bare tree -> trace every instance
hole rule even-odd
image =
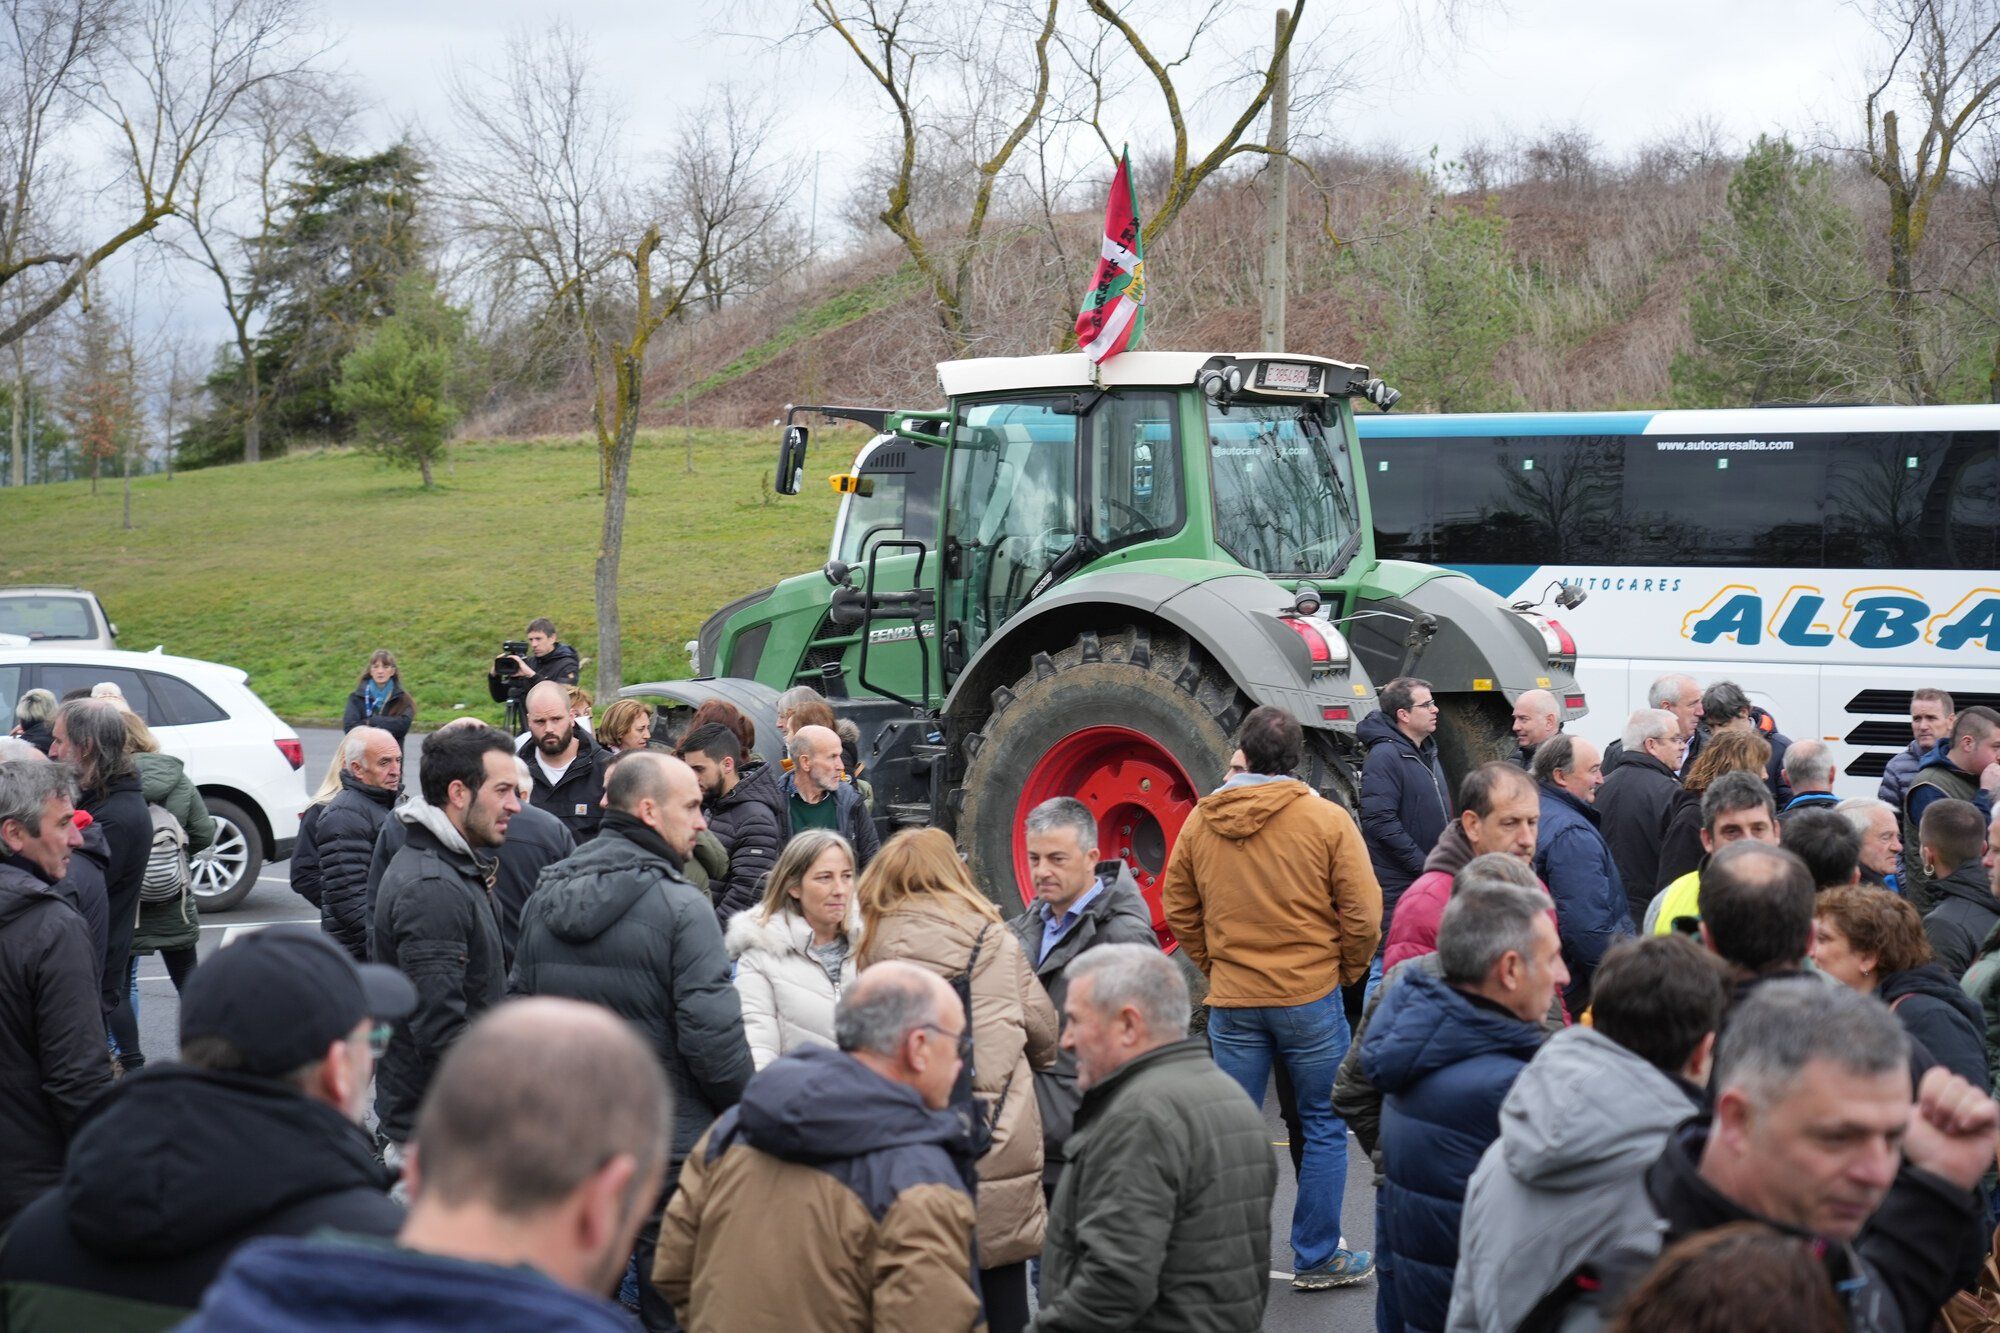
[[[623,683],[618,581],[630,471],[652,339],[669,322],[693,313],[708,273],[737,259],[759,239],[757,220],[776,215],[768,175],[751,139],[755,124],[727,101],[723,118],[705,134],[683,138],[661,174],[650,179],[636,173],[621,124],[596,80],[588,48],[560,23],[539,37],[516,37],[500,74],[457,79],[451,96],[463,150],[448,169],[448,186],[479,273],[501,300],[526,297],[545,310],[560,312],[576,333],[592,384],[592,415],[604,504],[594,583],[598,627],[597,694],[610,698]]]
[[[262,415],[279,388],[263,380],[257,331],[278,284],[267,254],[286,223],[287,169],[307,147],[336,143],[354,110],[326,82],[302,76],[288,81],[264,83],[248,91],[239,111],[240,132],[221,151],[204,156],[192,165],[178,212],[187,225],[185,238],[176,237],[167,244],[215,277],[243,369],[242,414],[245,463],[260,462]],[[303,341],[292,344],[296,355],[311,345]]]
[[[807,248],[797,226],[790,223],[790,200],[799,183],[797,169],[767,163],[764,147],[774,136],[772,115],[753,111],[735,90],[728,89],[709,101],[709,111],[691,124],[668,155],[668,175],[673,196],[687,209],[691,233],[710,237],[709,254],[701,272],[700,293],[704,307],[713,313],[729,301],[757,292],[787,270]]]
[[[1186,101],[1196,90],[1182,88],[1180,71],[1192,58],[1195,47],[1229,13],[1226,5],[1214,0],[1196,21],[1180,53],[1158,54],[1141,34],[1135,21],[1108,0],[1085,0],[1091,13],[1121,38],[1157,90],[1170,131],[1170,163],[1161,195],[1144,225],[1144,239],[1149,243],[1168,230],[1201,186],[1230,160],[1245,154],[1270,154],[1272,147],[1251,137],[1253,128],[1264,115],[1279,79],[1279,70],[1297,37],[1307,5],[1301,0],[1292,8],[1288,21],[1278,31],[1269,59],[1248,78],[1249,93],[1225,130],[1205,153],[1195,156]],[[1092,127],[1108,153],[1113,149],[1101,122],[1093,118]]]
[[[1935,200],[1952,178],[1954,154],[1965,138],[1991,116],[1994,93],[2000,90],[2000,6],[1992,0],[1876,0],[1872,20],[1894,51],[1865,102],[1865,165],[1887,190],[1888,289],[1901,390],[1914,402],[1934,400],[1935,380],[1924,362],[1921,339],[1917,266]],[[1907,142],[1899,102],[1913,111],[1919,130],[1913,143]]]
[[[974,266],[1003,174],[1048,104],[1052,45],[1056,36],[1059,0],[1017,0],[981,7],[950,4],[948,0],[810,0],[811,24],[800,35],[829,34],[848,51],[887,100],[894,116],[893,148],[876,220],[896,237],[932,294],[941,326],[955,356],[972,347]],[[948,188],[967,201],[962,211],[947,206],[943,189],[927,200],[919,190],[931,164],[924,158],[942,153],[962,161],[966,168]],[[1029,71],[1024,81],[1008,76],[1021,67]]]
[[[63,249],[62,224],[55,202],[67,193],[66,165],[55,149],[85,110],[84,92],[98,63],[110,47],[119,10],[116,0],[64,3],[47,0],[0,0],[0,154],[4,154],[5,194],[0,203],[0,324],[12,328],[38,309],[77,256]],[[0,346],[15,341],[0,337]]]
[[[0,0],[8,83],[0,89],[0,124],[17,123],[8,137],[10,220],[0,241],[0,290],[30,274],[50,279],[0,330],[0,348],[14,341],[68,300],[103,261],[174,214],[191,173],[249,91],[302,69],[305,58],[292,50],[306,0]],[[33,246],[23,243],[37,219],[45,226],[56,129],[89,120],[99,124],[115,146],[122,173],[108,221],[72,223],[59,238],[48,228]]]

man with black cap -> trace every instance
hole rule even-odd
[[[15,1333],[47,1333],[84,1328],[166,1329],[185,1317],[235,1250],[252,1238],[335,1232],[392,1238],[403,1222],[403,1210],[387,1198],[388,1172],[375,1161],[362,1121],[375,1057],[391,1023],[408,1015],[416,1000],[412,984],[391,968],[356,963],[312,926],[274,926],[222,947],[192,972],[180,1001],[180,1063],[149,1065],[91,1108],[73,1142],[60,1184],[25,1210],[0,1245],[0,1325]]]

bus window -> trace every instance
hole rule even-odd
[[[1940,562],[1956,568],[1990,569],[2000,562],[2000,466],[1990,442],[1995,436],[1963,436],[1979,443],[1961,453],[1956,444],[1942,480],[1949,498],[1946,507],[1945,540]]]
[[[1825,561],[1831,567],[1891,569],[1931,567],[1945,547],[1937,522],[1926,522],[1927,510],[1935,517],[1938,504],[1949,496],[1939,488],[1945,473],[1959,470],[1946,464],[1951,438],[1939,432],[1888,436],[1843,436],[1830,438]]]
[[[1495,439],[1473,437],[1443,439],[1436,443],[1437,558],[1448,564],[1521,564],[1526,553],[1537,553],[1531,563],[1590,562],[1608,559],[1616,547],[1621,450],[1592,438],[1520,437]]]
[[[1823,568],[1827,446],[1825,437],[1801,435],[1781,442],[1730,438],[1639,441],[1627,451],[1623,484],[1622,563],[1636,565],[1696,562],[1708,566]]]
[[[1433,461],[1437,446],[1428,440],[1378,440],[1365,454],[1366,479],[1379,558],[1431,563],[1442,560],[1433,550]]]

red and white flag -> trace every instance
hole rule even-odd
[[[1079,347],[1091,361],[1099,363],[1138,344],[1143,329],[1145,301],[1142,230],[1130,179],[1129,153],[1122,153],[1107,204],[1100,256],[1091,286],[1074,329]]]

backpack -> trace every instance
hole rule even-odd
[[[181,822],[169,811],[156,803],[147,806],[151,820],[152,835],[139,896],[142,903],[156,903],[177,900],[187,891],[191,879],[190,861],[187,849],[188,836]]]

